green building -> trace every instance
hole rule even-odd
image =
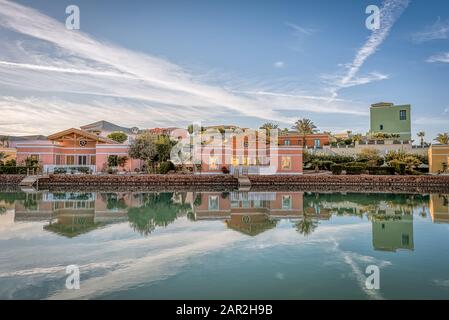
[[[381,102],[381,103],[372,104],[370,108],[370,133],[381,133],[400,134],[400,140],[411,140],[411,105],[395,105],[392,103]]]

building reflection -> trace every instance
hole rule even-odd
[[[433,194],[431,195],[430,196],[430,202],[429,206],[431,218],[434,223],[449,223],[449,195],[447,194]]]
[[[311,235],[325,221],[337,216],[368,218],[372,226],[372,242],[374,250],[391,251],[414,249],[413,225],[414,211],[425,217],[428,210],[433,222],[449,223],[448,195],[376,194],[291,192],[199,192],[141,193],[132,192],[118,193],[47,193],[17,194],[13,197],[9,194],[0,194],[0,204],[14,205],[16,222],[34,221],[45,221],[44,229],[65,237],[75,237],[114,223],[128,223],[132,229],[142,235],[147,236],[160,227],[166,227],[182,216],[197,223],[208,220],[221,220],[227,228],[251,236],[256,236],[277,226],[281,220],[289,221],[294,229],[299,233],[306,236]]]

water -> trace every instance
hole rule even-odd
[[[4,193],[0,194],[0,299],[77,299],[81,298],[110,299],[122,298],[169,299],[364,299],[449,298],[449,220],[448,195],[379,194],[286,192],[240,193],[236,192],[112,193]],[[380,290],[366,289],[366,267],[374,264],[380,268]],[[78,265],[80,272],[80,290],[66,289],[67,265]]]

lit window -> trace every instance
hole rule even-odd
[[[234,166],[238,166],[239,165],[239,161],[238,157],[233,157],[232,160],[232,165]]]
[[[292,206],[291,195],[283,195],[282,198],[282,209],[291,209]]]
[[[407,116],[406,118],[406,110],[400,110],[399,113],[400,120],[406,120]]]
[[[213,170],[217,170],[218,168],[218,158],[215,156],[210,156],[209,159],[209,169]]]
[[[219,197],[215,195],[213,196],[209,196],[209,210],[219,210]]]
[[[288,170],[291,169],[291,157],[282,157],[281,160],[281,165],[282,169]]]

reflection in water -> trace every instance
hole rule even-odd
[[[158,193],[132,192],[72,192],[0,193],[0,298],[82,298],[86,297],[145,298],[264,298],[271,297],[300,298],[343,297],[381,297],[402,298],[414,292],[426,297],[449,297],[448,279],[449,253],[446,244],[449,237],[445,223],[449,223],[448,195],[322,193],[285,191],[281,192],[163,192]],[[383,273],[382,283],[388,284],[379,295],[372,295],[363,290],[365,267],[371,264],[379,265]],[[82,290],[65,291],[65,265],[79,264],[82,271]],[[420,275],[412,282],[419,290],[392,290],[404,287],[409,275]]]
[[[14,207],[15,212],[14,221],[49,221],[43,228],[47,231],[71,238],[117,222],[128,222],[133,230],[144,236],[149,236],[157,227],[166,227],[181,216],[186,216],[190,220],[199,223],[203,220],[222,220],[227,227],[247,235],[254,236],[276,227],[278,221],[286,219],[292,222],[292,227],[306,237],[319,228],[319,220],[328,220],[333,216],[351,216],[366,217],[371,221],[373,248],[377,250],[394,251],[401,249],[413,250],[413,210],[419,210],[421,216],[426,216],[429,210],[433,222],[449,223],[448,195],[375,194],[337,193],[271,192],[201,192],[137,193],[133,192],[111,193],[0,193],[0,213],[5,213],[7,209]]]

